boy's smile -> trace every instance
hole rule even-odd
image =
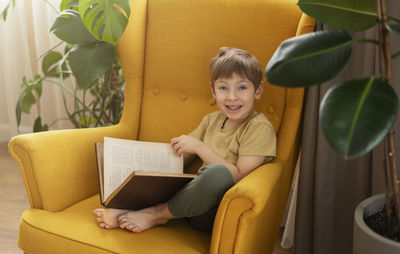
[[[251,81],[235,73],[233,73],[231,77],[227,78],[221,78],[216,80],[213,87],[211,87],[214,99],[216,100],[217,104],[220,109],[228,118],[226,122],[225,127],[229,128],[241,123],[244,120],[253,112],[254,108],[254,104],[255,100],[261,98],[263,90],[263,84],[261,83],[257,90]]]

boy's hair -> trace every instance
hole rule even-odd
[[[211,77],[211,83],[213,87],[216,80],[220,78],[229,78],[235,73],[242,77],[247,79],[252,82],[256,90],[260,84],[262,80],[262,73],[260,69],[259,63],[257,59],[247,51],[241,49],[228,47],[223,47],[219,49],[218,54],[212,59],[210,63]]]

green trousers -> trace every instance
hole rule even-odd
[[[202,167],[199,172],[198,176],[189,183],[168,202],[169,211],[177,218],[187,218],[190,224],[196,228],[203,231],[211,232],[217,210],[220,203],[226,191],[235,184],[235,180],[230,170],[221,164],[214,164]]]

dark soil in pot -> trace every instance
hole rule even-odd
[[[397,224],[395,220],[393,202],[391,205],[391,210],[392,217],[391,215],[390,222],[386,212],[386,206],[385,206],[377,213],[364,217],[365,222],[372,230],[380,235],[398,242],[400,242],[400,229]]]

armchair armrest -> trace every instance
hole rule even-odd
[[[131,138],[136,138],[134,131],[119,125],[108,127],[52,131],[21,135],[12,138],[9,144],[9,152],[19,164],[22,175],[31,207],[38,208],[50,211],[59,211],[98,192],[98,182],[94,146],[94,142],[102,142],[104,136]]]
[[[220,205],[216,217],[211,242],[210,253],[233,253],[233,249],[237,253],[259,253],[267,247],[272,252],[281,222],[281,218],[289,190],[285,190],[283,182],[286,174],[284,174],[284,164],[278,159],[271,163],[266,164],[256,169],[231,188],[225,195]],[[264,245],[261,248],[260,244]]]

